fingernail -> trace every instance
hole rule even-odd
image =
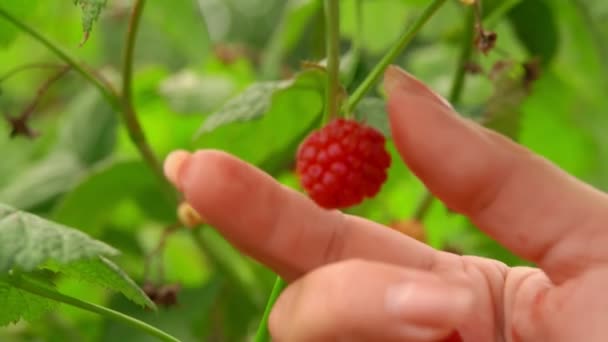
[[[404,70],[391,64],[384,73],[384,80],[383,84],[386,92],[390,96],[395,92],[405,92],[426,97],[450,109],[454,109],[448,101],[425,85],[425,84]]]
[[[189,160],[191,155],[189,152],[182,150],[177,150],[170,153],[166,158],[164,164],[164,173],[168,180],[180,191],[182,191],[181,186],[180,174],[181,174],[183,168]]]
[[[466,288],[451,286],[438,286],[426,284],[407,283],[389,288],[386,294],[386,308],[389,313],[400,320],[422,325],[435,325],[440,324],[445,328],[449,327],[452,328],[456,325],[461,323],[464,318],[471,310],[474,302],[474,297],[472,292]]]

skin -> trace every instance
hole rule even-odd
[[[605,294],[608,279],[608,196],[568,175],[549,162],[502,136],[458,116],[447,103],[423,84],[398,68],[390,66],[385,75],[384,85],[389,97],[388,108],[394,141],[404,162],[446,206],[470,219],[484,232],[518,255],[535,263],[539,268],[508,267],[498,261],[437,251],[400,233],[361,218],[321,209],[304,195],[281,185],[268,175],[248,164],[220,151],[174,152],[166,160],[165,173],[198,213],[240,250],[272,268],[290,282],[272,311],[269,326],[274,341],[408,341],[412,342],[458,340],[455,330],[466,342],[491,341],[608,341],[608,307],[608,298]]]

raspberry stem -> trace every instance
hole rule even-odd
[[[339,44],[340,34],[340,17],[339,0],[325,0],[324,10],[325,8],[326,34],[326,42],[327,60],[328,80],[326,94],[326,106],[322,126],[333,118],[338,116],[340,107],[339,103],[340,95],[340,82],[339,78],[340,58]]]
[[[345,106],[345,112],[352,112],[365,95],[378,80],[380,78],[384,71],[392,62],[408,45],[412,41],[414,37],[439,8],[447,1],[445,0],[434,0],[424,11],[421,15],[408,30],[407,29],[397,42],[380,61],[355,91]]]

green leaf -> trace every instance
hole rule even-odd
[[[10,270],[16,268],[25,272],[34,270],[46,262],[53,261],[62,264],[68,264],[75,261],[103,255],[109,256],[118,254],[117,250],[102,242],[93,239],[79,231],[44,219],[34,215],[18,210],[0,203],[0,274],[6,273]]]
[[[116,114],[109,104],[102,98],[97,89],[89,87],[81,92],[70,105],[67,109],[69,116],[65,118],[61,128],[59,144],[67,149],[73,150],[83,164],[87,165],[91,165],[107,157],[112,152],[116,142],[118,119]]]
[[[189,342],[212,341],[215,330],[217,315],[221,313],[222,297],[226,296],[222,288],[227,286],[227,280],[219,274],[214,274],[203,286],[194,288],[190,287],[185,287],[178,292],[178,305],[169,309],[163,309],[153,312],[138,310],[121,297],[116,296],[111,298],[110,303],[111,307],[130,316],[145,322],[171,334],[183,342]],[[105,328],[98,340],[104,342],[122,341],[137,342],[156,342],[157,340],[140,331],[134,330],[128,326],[116,321],[106,321]],[[229,342],[238,340],[225,340]],[[240,331],[245,330],[241,327]]]
[[[67,151],[57,151],[35,164],[18,176],[13,179],[10,184],[0,191],[0,201],[6,203],[23,210],[33,210],[46,205],[55,200],[58,196],[67,192],[83,173],[84,169],[81,165],[76,156]]]
[[[105,288],[120,292],[128,299],[144,307],[155,308],[155,305],[143,291],[129,276],[110,260],[101,256],[96,258],[80,260],[64,265],[53,265],[48,268],[58,271],[65,275],[78,279],[93,285],[97,285]]]
[[[527,0],[521,2],[511,10],[509,16],[516,34],[522,43],[533,57],[540,57],[542,65],[546,65],[550,63],[558,51],[559,39],[557,23],[551,7],[543,0]]]
[[[227,124],[238,121],[248,121],[257,118],[265,113],[270,105],[272,97],[275,91],[286,88],[294,82],[289,80],[287,81],[271,81],[254,83],[248,87],[242,92],[230,100],[220,109],[207,118],[197,134],[196,137]]]
[[[99,17],[102,10],[105,6],[108,0],[73,0],[75,5],[79,5],[82,11],[82,27],[84,35],[83,40],[83,44],[87,40],[92,29],[93,24]]]
[[[321,7],[321,0],[290,0],[286,6],[287,17],[283,19],[286,23],[284,30],[281,31],[281,39],[284,52],[292,49],[299,40],[310,20],[316,11]]]
[[[375,128],[384,134],[386,138],[391,137],[391,132],[389,120],[386,108],[386,101],[379,98],[367,97],[362,100],[358,106],[355,113],[355,118]]]
[[[49,299],[39,296],[30,293],[11,286],[11,285],[0,280],[0,306],[3,310],[0,310],[0,327],[5,326],[12,323],[16,323],[21,320],[33,321],[40,318],[45,314],[55,309],[59,303]],[[49,281],[40,277],[36,277],[37,283],[45,287],[54,288],[54,285]]]
[[[323,108],[324,89],[326,74],[323,70],[311,69],[299,74],[292,85],[288,87],[275,92],[268,109],[255,120],[244,122],[234,122],[229,125],[225,125],[201,136],[193,144],[195,148],[214,148],[223,150],[233,154],[268,171],[275,170],[285,165],[291,161],[300,140],[311,130],[319,124]]]
[[[53,219],[65,225],[78,227],[95,235],[111,216],[109,215],[116,206],[125,200],[138,200],[151,218],[156,218],[162,220],[175,220],[175,209],[158,189],[157,180],[147,165],[139,160],[126,160],[113,162],[101,165],[93,170],[89,175],[73,188],[71,192],[64,197],[54,210]]]
[[[22,19],[27,17],[30,13],[34,11],[35,7],[38,3],[38,1],[17,1],[5,0],[0,3],[0,7],[10,13],[17,18]],[[2,18],[0,21],[0,47],[6,48],[14,41],[20,31],[11,23]]]

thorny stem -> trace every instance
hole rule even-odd
[[[48,39],[42,34],[34,28],[12,16],[9,12],[0,7],[0,17],[4,18],[25,33],[29,34],[33,38],[42,44],[75,70],[94,86],[95,86],[110,105],[118,112],[121,112],[131,139],[144,159],[159,178],[164,189],[174,195],[164,177],[161,166],[146,140],[134,110],[131,95],[132,63],[133,51],[136,33],[142,8],[145,1],[139,0],[135,4],[131,17],[127,39],[127,46],[124,59],[125,63],[123,71],[123,92],[126,88],[127,95],[122,97],[106,82],[102,78],[98,77],[81,63],[78,62],[71,56],[56,44]]]
[[[326,108],[323,121],[324,123],[338,116],[339,112],[340,94],[340,82],[339,78],[340,60],[340,50],[339,46],[340,32],[340,18],[339,0],[325,0],[326,43],[327,59],[328,81],[326,93]]]
[[[122,81],[122,110],[121,112],[130,137],[144,159],[161,181],[164,188],[169,187],[163,173],[162,166],[148,143],[145,135],[138,120],[136,112],[133,104],[132,87],[134,49],[140,21],[140,20],[146,0],[136,0],[134,4],[130,18],[125,44],[126,44],[123,60]]]
[[[371,89],[381,76],[385,70],[391,63],[409,44],[424,25],[432,16],[447,0],[433,0],[433,2],[426,8],[422,14],[409,29],[405,31],[398,41],[387,53],[380,61],[356,90],[349,99],[345,107],[345,112],[348,113],[352,112],[368,91]]]
[[[32,27],[14,17],[4,9],[0,7],[0,17],[3,17],[22,31],[41,43],[80,74],[87,80],[96,87],[113,108],[117,110],[121,110],[119,95],[114,92],[92,73],[57,45],[45,37],[39,32]]]
[[[61,78],[68,73],[72,66],[66,65],[59,71],[53,75],[43,83],[37,91],[35,97],[30,103],[22,112],[19,118],[23,120],[28,120],[41,98],[48,90],[53,83],[57,81]]]
[[[56,301],[91,312],[128,325],[141,331],[162,341],[177,342],[181,341],[161,330],[141,321],[117,311],[72,297],[63,294],[59,292],[44,286],[34,281],[18,275],[10,275],[2,280],[11,285],[29,293]]]
[[[451,90],[448,98],[450,103],[455,104],[460,101],[465,81],[466,71],[466,65],[471,58],[473,47],[473,41],[475,29],[475,24],[477,15],[476,13],[477,9],[473,9],[468,11],[466,18],[465,34],[462,40],[461,52],[459,58],[455,76],[454,77]],[[425,194],[422,197],[413,215],[413,219],[420,222],[423,221],[426,215],[431,208],[435,198],[430,191],[426,190]]]
[[[287,285],[285,281],[281,278],[277,277],[268,301],[261,321],[257,332],[254,339],[254,342],[266,342],[270,341],[270,338],[268,330],[268,321],[272,308],[282,291]]]

